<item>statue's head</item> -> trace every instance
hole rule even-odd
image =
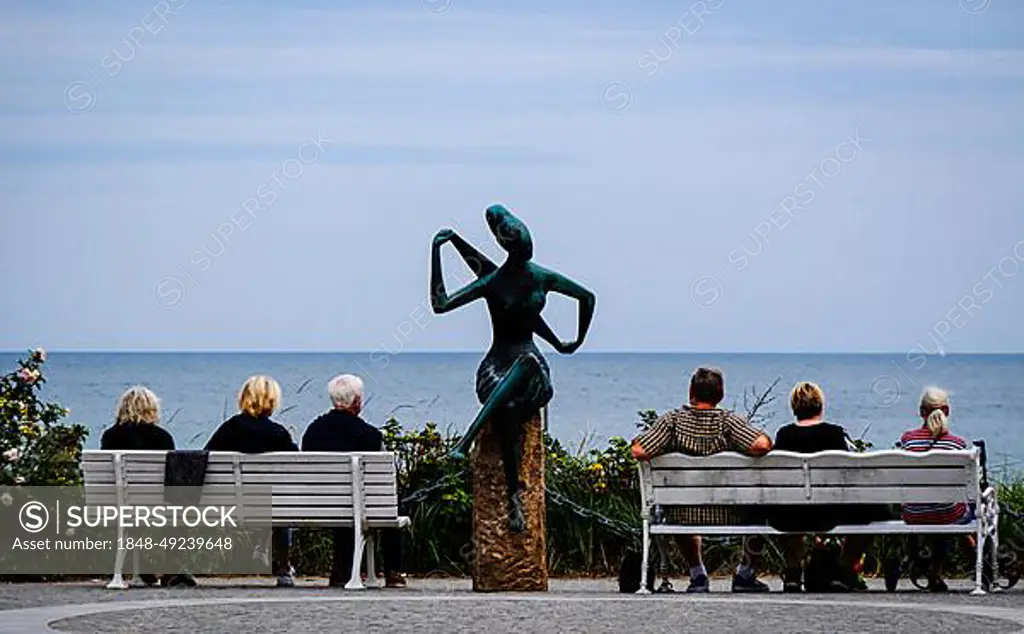
[[[524,222],[513,214],[502,205],[493,205],[487,208],[485,215],[487,223],[498,242],[500,246],[508,252],[510,257],[525,261],[531,259],[533,253],[532,238],[529,231]]]

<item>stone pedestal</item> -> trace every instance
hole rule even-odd
[[[539,414],[522,424],[521,438],[522,454],[519,479],[524,490],[521,496],[527,528],[521,533],[512,533],[508,527],[508,508],[505,478],[499,441],[500,436],[489,421],[479,433],[472,454],[473,486],[473,559],[471,567],[474,592],[516,591],[547,591],[545,473],[545,457],[542,420]]]

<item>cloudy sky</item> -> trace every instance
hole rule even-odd
[[[426,0],[383,2],[234,2],[203,0],[6,3],[0,27],[0,225],[4,278],[0,348],[368,350],[398,339],[405,350],[480,350],[490,337],[482,303],[439,318],[425,310],[429,245],[434,231],[450,225],[497,260],[502,256],[483,222],[483,209],[498,201],[518,211],[534,233],[536,259],[595,290],[599,307],[586,351],[903,351],[918,346],[949,351],[1024,352],[1024,179],[1024,3],[1007,0],[609,2]],[[566,339],[574,329],[573,304],[551,299],[550,318]],[[449,257],[450,281],[465,280],[465,272]]]

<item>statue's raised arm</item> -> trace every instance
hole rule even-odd
[[[430,292],[431,304],[435,313],[444,313],[458,308],[483,296],[484,283],[480,279],[496,270],[496,265],[473,247],[453,230],[443,229],[435,235],[432,243]],[[446,242],[451,242],[477,278],[449,297],[445,285],[440,250]]]

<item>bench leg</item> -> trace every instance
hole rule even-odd
[[[999,514],[999,509],[995,490],[993,489],[991,498],[989,503],[991,504],[990,515],[992,523],[989,533],[989,538],[991,541],[991,560],[992,578],[990,581],[990,591],[997,592],[1001,590],[996,584],[1000,572],[998,562],[999,540],[998,530]]]
[[[976,596],[985,595],[986,593],[984,589],[983,578],[984,556],[986,535],[985,522],[982,515],[978,520],[978,527],[976,533],[976,553],[975,576],[975,587],[971,594]]]
[[[649,594],[650,592],[647,588],[650,551],[650,528],[648,519],[644,519],[642,529],[642,553],[641,562],[640,587],[636,594]]]
[[[362,581],[361,576],[361,570],[366,541],[362,531],[362,527],[358,521],[354,528],[354,536],[353,559],[352,568],[349,580],[344,587],[347,590],[364,590],[365,586]]]
[[[370,587],[380,587],[377,577],[376,564],[376,531],[371,530],[367,535],[366,548],[366,558],[367,576]]]
[[[119,547],[115,556],[115,565],[112,579],[106,586],[107,589],[119,589],[121,590],[129,588],[129,584],[125,582],[122,573],[126,554],[124,549]],[[122,546],[124,537],[123,532],[123,527],[118,526],[118,546]]]
[[[140,587],[146,585],[142,582],[139,570],[140,570],[140,553],[138,549],[133,549],[132,554],[132,581],[129,583],[134,587]]]

